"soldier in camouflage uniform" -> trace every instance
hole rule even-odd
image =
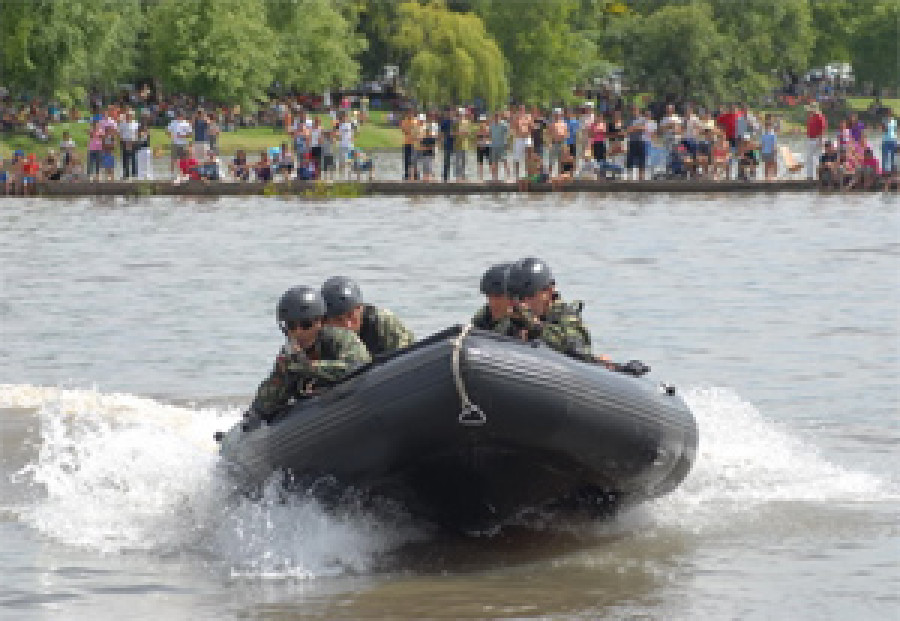
[[[582,360],[605,361],[605,357],[597,357],[591,351],[591,337],[581,318],[582,303],[567,303],[561,300],[555,289],[555,281],[549,268],[541,259],[527,258],[519,261],[510,268],[507,286],[509,294],[516,302],[510,315],[498,323],[496,331],[509,336],[517,336],[526,340],[540,339],[553,349]]]
[[[508,294],[507,287],[508,275],[513,263],[502,263],[490,267],[483,275],[480,286],[480,290],[487,298],[486,304],[476,312],[470,322],[474,328],[485,330],[494,330],[502,319],[509,315],[512,305],[512,301]]]
[[[355,368],[370,361],[370,355],[356,334],[348,330],[323,325],[326,308],[324,300],[318,291],[308,287],[296,287],[287,291],[278,302],[276,315],[278,323],[288,341],[277,357],[272,372],[260,385],[248,413],[248,418],[271,420],[297,397],[317,387],[326,387],[336,383]]]
[[[327,306],[326,325],[345,328],[357,334],[372,356],[391,352],[410,345],[415,341],[414,333],[406,328],[398,317],[389,310],[363,303],[360,289],[356,282],[348,278],[338,276],[330,278],[323,284],[321,292]]]

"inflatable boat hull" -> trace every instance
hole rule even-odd
[[[305,484],[324,478],[403,502],[408,510],[450,527],[479,528],[502,522],[522,510],[560,503],[587,502],[607,510],[665,494],[679,484],[693,464],[697,443],[697,429],[692,414],[678,394],[644,378],[636,378],[566,357],[541,345],[503,338],[488,332],[472,331],[459,338],[461,328],[451,328],[385,359],[375,361],[324,394],[302,400],[276,421],[237,425],[222,439],[221,455],[245,483],[257,486],[278,470]],[[461,387],[481,413],[461,419]]]

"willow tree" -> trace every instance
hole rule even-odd
[[[218,101],[252,104],[263,98],[273,79],[276,62],[277,38],[266,22],[265,6],[261,0],[159,0],[147,12],[148,37],[147,44],[153,73],[167,90],[203,96]]]
[[[407,77],[412,92],[424,105],[444,105],[481,98],[493,109],[506,102],[509,90],[505,69],[505,60],[497,44],[487,32],[481,19],[473,13],[454,13],[438,2],[422,5],[415,2],[406,2],[399,6],[400,21],[398,34],[394,38],[394,45],[409,58]]]
[[[140,19],[138,0],[69,0],[64,2],[53,0],[5,1],[0,1],[0,83],[26,92],[56,99],[65,105],[83,100],[89,88],[108,89],[129,76],[133,68],[136,35]]]
[[[359,64],[354,57],[365,48],[365,39],[355,33],[353,24],[328,0],[266,0],[268,24],[277,37],[270,49],[276,61],[274,72],[275,78],[282,86],[308,92],[325,90],[330,88],[348,86],[359,79]]]

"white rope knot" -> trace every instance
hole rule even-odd
[[[481,408],[472,402],[468,395],[462,378],[460,366],[460,353],[463,341],[472,328],[472,324],[467,324],[460,332],[453,345],[452,360],[452,369],[454,381],[458,394],[462,403],[462,408],[458,420],[460,424],[468,426],[478,426],[483,425],[487,422],[486,417]]]

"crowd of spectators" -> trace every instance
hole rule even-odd
[[[846,188],[896,184],[897,121],[890,109],[881,110],[879,125],[869,128],[853,113],[831,133],[825,117],[815,101],[807,106],[806,154],[796,155],[782,135],[780,117],[758,113],[739,103],[708,110],[687,104],[626,106],[621,99],[599,98],[571,108],[511,106],[492,113],[468,106],[423,111],[410,107],[390,117],[403,134],[403,181],[516,181],[524,190],[532,183],[564,184],[573,179],[709,179],[772,180],[796,174]],[[154,179],[155,154],[150,148],[150,127],[164,127],[170,141],[168,176],[175,181],[248,181],[372,179],[373,159],[354,146],[357,131],[368,115],[368,100],[358,99],[354,108],[347,97],[316,115],[306,107],[322,107],[322,101],[295,97],[275,99],[252,114],[243,114],[238,106],[215,106],[196,98],[175,96],[162,100],[143,90],[131,90],[112,105],[93,100],[91,113],[82,119],[78,109],[67,110],[37,101],[15,108],[6,100],[0,114],[3,131],[27,131],[37,140],[53,140],[53,122],[81,120],[89,124],[87,147],[82,154],[66,131],[43,158],[17,151],[0,163],[4,191],[29,193],[38,181]],[[220,133],[259,123],[285,130],[290,140],[249,154],[243,149],[226,159],[219,154]],[[880,161],[877,146],[868,141],[880,139]]]

